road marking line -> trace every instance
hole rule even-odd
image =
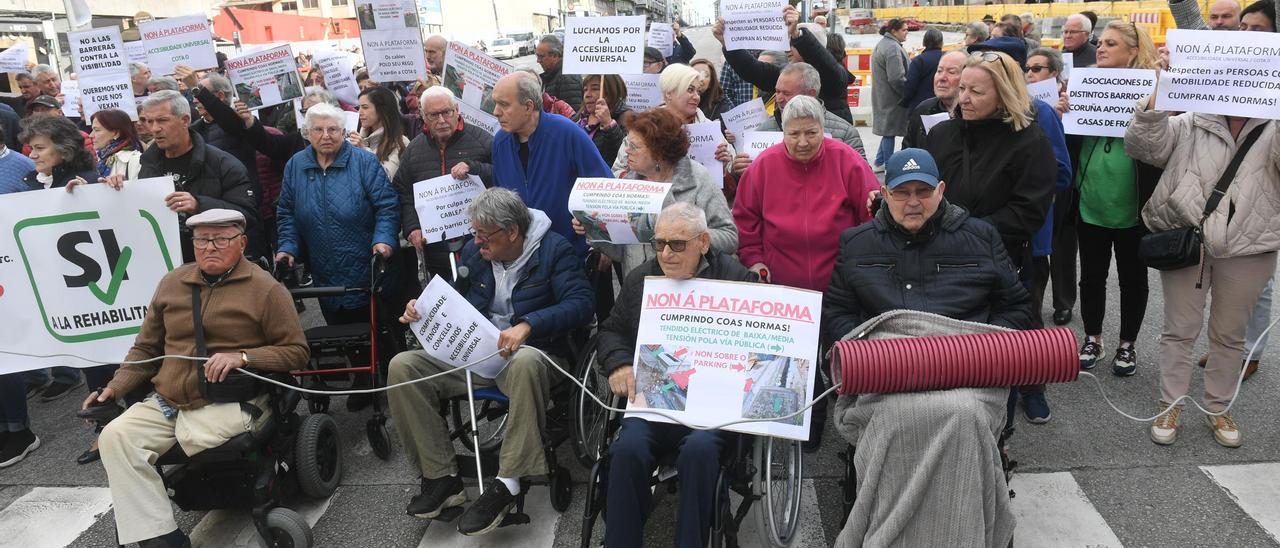
[[[36,487],[0,511],[0,537],[5,545],[29,548],[61,548],[74,542],[81,534],[95,523],[111,508],[110,489],[97,487]]]
[[[261,546],[258,533],[247,511],[215,510],[207,513],[193,529],[190,536],[193,546],[242,547],[256,548]],[[305,501],[294,508],[307,522],[313,528],[329,507],[333,497],[324,499]]]
[[[1015,473],[1010,486],[1018,495],[1011,501],[1013,515],[1016,519],[1015,543],[1033,545],[1044,548],[1053,547],[1122,547],[1121,542],[1081,489],[1069,472],[1027,474]]]
[[[1210,466],[1201,466],[1200,470],[1227,492],[1234,502],[1274,540],[1280,543],[1280,463],[1258,463],[1254,464]]]
[[[554,546],[557,521],[563,516],[551,507],[547,486],[532,486],[526,496],[525,512],[529,515],[531,522],[525,525],[513,525],[499,528],[485,535],[473,537],[461,535],[457,530],[457,521],[433,521],[427,528],[419,544],[419,548],[464,548],[523,546]],[[478,489],[468,485],[467,490],[470,500],[468,506],[479,497]],[[570,519],[581,517],[570,514]]]

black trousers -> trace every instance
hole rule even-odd
[[[1077,228],[1080,251],[1080,305],[1086,335],[1100,336],[1107,303],[1107,280],[1114,250],[1120,293],[1121,323],[1119,337],[1122,341],[1135,341],[1141,327],[1147,306],[1149,291],[1146,266],[1138,256],[1139,241],[1146,232],[1141,225],[1123,229],[1112,229],[1080,222]]]
[[[1054,311],[1070,310],[1074,308],[1077,298],[1077,256],[1078,252],[1075,208],[1073,202],[1075,198],[1073,188],[1058,194],[1055,200],[1053,233],[1052,240],[1052,253],[1050,257],[1050,275],[1052,283],[1052,296]]]

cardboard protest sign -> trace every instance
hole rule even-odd
[[[500,128],[500,124],[496,117],[464,102],[459,102],[459,111],[466,124],[473,125],[485,131],[491,135],[495,135]]]
[[[1070,109],[1063,117],[1065,134],[1096,136],[1123,137],[1131,119],[1138,100],[1151,94],[1156,83],[1156,74],[1154,70],[1134,69],[1078,68],[1072,74],[1068,87],[1068,97]]]
[[[1063,69],[1061,73],[1061,80],[1068,83],[1070,79],[1070,73],[1073,67],[1073,53],[1067,52],[1062,52],[1063,64]]]
[[[27,69],[27,63],[30,62],[29,55],[29,49],[27,43],[23,41],[19,41],[12,46],[0,53],[0,72],[12,73],[25,72]]]
[[[303,86],[290,45],[287,44],[246,55],[228,59],[226,63],[227,75],[233,86],[237,96],[249,109],[253,110],[290,101],[303,97]]]
[[[0,331],[0,350],[44,354],[72,354],[103,363],[116,363],[127,354],[141,325],[159,280],[181,262],[177,214],[165,207],[163,197],[175,190],[171,177],[129,181],[120,192],[105,185],[86,185],[69,194],[61,188],[0,195],[0,231],[9,236],[0,239],[0,288],[0,315],[8,320]],[[28,358],[0,353],[0,374],[54,366],[92,367],[95,363],[67,358]]]
[[[921,120],[923,128],[926,134],[930,132],[932,128],[938,124],[951,118],[950,112],[942,112],[934,114],[921,116]]]
[[[1167,36],[1167,46],[1170,52],[1170,67],[1161,73],[1155,107],[1163,111],[1195,112],[1243,117],[1280,119],[1280,34],[1249,32],[1227,33],[1172,29]]]
[[[118,109],[128,114],[133,121],[138,120],[137,102],[132,92],[132,85],[128,72],[121,73],[101,74],[85,77],[81,77],[79,81],[79,92],[82,99],[85,120],[90,119],[95,113],[101,110]],[[63,90],[66,91],[66,82],[63,82]]]
[[[498,79],[516,70],[509,65],[473,48],[467,46],[459,41],[450,41],[445,56],[445,64],[442,84],[458,98],[488,114],[493,114],[495,107],[492,94]]]
[[[428,242],[439,242],[469,234],[471,230],[470,221],[466,214],[466,209],[485,188],[481,179],[475,175],[469,175],[467,179],[457,180],[451,174],[413,183],[414,205],[424,240]]]
[[[80,82],[77,80],[67,80],[61,82],[60,88],[63,98],[61,109],[65,117],[72,118],[77,118],[81,117],[80,106]]]
[[[664,57],[670,57],[673,53],[674,30],[670,23],[650,22],[649,32],[647,36],[647,46],[658,49]]]
[[[1051,106],[1057,105],[1059,98],[1059,84],[1056,79],[1049,79],[1027,85],[1028,92],[1033,99],[1038,99],[1047,103]]]
[[[743,136],[739,138],[740,147],[738,150],[747,154],[754,161],[763,151],[776,144],[782,143],[783,139],[783,133],[779,131],[763,131],[749,130],[744,132]]]
[[[659,84],[660,74],[637,74],[621,76],[627,88],[627,105],[637,112],[647,111],[660,106],[664,101]]]
[[[141,41],[132,41],[123,43],[128,62],[134,62],[134,61],[146,63],[147,61],[147,55],[146,44]]]
[[[724,167],[722,162],[716,159],[715,155],[718,145],[725,141],[719,122],[711,122],[687,124],[685,128],[689,135],[690,143],[688,154],[690,158],[704,166],[718,185],[722,186]]]
[[[589,242],[607,242],[617,244],[640,244],[650,242],[653,238],[657,214],[661,212],[665,198],[669,194],[672,184],[637,180],[601,178],[578,178],[575,183],[568,199],[568,207],[571,213],[586,229],[586,237]]]
[[[197,70],[212,68],[218,66],[216,55],[208,19],[202,14],[139,22],[138,26],[146,48],[147,64],[155,76],[174,74],[176,66],[181,64]]]
[[[730,51],[744,49],[756,49],[786,51],[790,48],[790,39],[782,15],[783,8],[787,5],[787,0],[722,0],[721,5],[721,17],[725,20],[724,32],[725,50]]]
[[[414,81],[423,77],[428,73],[418,20],[418,12],[415,0],[356,0],[356,10],[360,31],[362,50],[371,79],[381,82]]]
[[[740,419],[772,419],[727,426],[726,430],[800,440],[808,439],[811,410],[798,413],[816,396],[809,391],[816,371],[822,293],[774,285],[704,280],[676,280],[660,277],[646,277],[634,363],[636,399],[628,404],[626,416],[671,423],[677,418],[692,425],[711,426]]]
[[[767,121],[769,116],[765,111],[763,101],[758,97],[750,101],[740,104],[722,115],[722,120],[729,131],[737,138],[742,136],[748,131],[754,130]]]
[[[416,300],[415,307],[422,320],[410,324],[410,329],[421,344],[426,354],[439,361],[454,367],[461,367],[497,350],[500,331],[482,314],[440,276],[435,276]],[[490,379],[494,378],[507,366],[507,360],[496,354],[469,368],[472,373]]]
[[[643,72],[644,30],[645,16],[614,16],[610,17],[567,17],[564,45],[563,70],[564,74],[638,74]]]
[[[78,77],[90,76],[115,72],[128,72],[128,56],[122,43],[119,26],[93,29],[88,31],[67,33],[73,67]]]
[[[360,90],[354,74],[354,67],[356,63],[356,58],[345,52],[329,50],[316,51],[313,57],[313,63],[323,76],[326,88],[341,102],[351,105],[357,105]]]

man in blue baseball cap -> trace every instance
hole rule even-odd
[[[1014,527],[998,440],[1007,415],[1008,386],[865,396],[837,402],[838,431],[857,446],[858,484],[856,502],[835,546],[861,546],[867,544],[1005,546],[1010,543]],[[1031,298],[1019,280],[995,227],[943,199],[946,187],[931,155],[923,149],[907,148],[892,155],[886,165],[886,182],[881,189],[885,202],[872,221],[842,232],[840,250],[823,306],[824,341],[840,340],[865,321],[892,310],[914,310],[1013,329],[1032,328]]]

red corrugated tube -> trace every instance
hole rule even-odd
[[[1048,329],[934,337],[839,341],[832,350],[832,377],[840,382],[839,394],[893,393],[961,388],[995,387],[1075,381],[1078,377],[1079,365],[1075,336],[1069,328]]]

